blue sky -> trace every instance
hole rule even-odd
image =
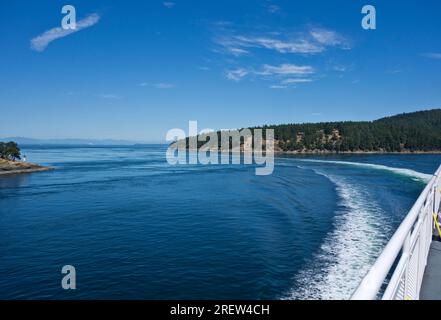
[[[0,137],[21,136],[36,138],[108,138],[155,142],[161,142],[171,128],[187,128],[189,120],[198,120],[200,128],[224,129],[265,124],[343,120],[369,120],[402,112],[441,107],[441,1],[319,1],[313,0],[197,1],[193,0],[145,1],[17,1],[0,2],[0,39],[2,46],[0,53]],[[75,5],[80,31],[58,38],[44,46],[49,30],[61,27],[61,7],[66,4]],[[361,28],[361,8],[367,4],[375,5],[377,12],[377,30],[367,31]]]

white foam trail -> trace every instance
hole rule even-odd
[[[299,159],[299,161],[306,162],[324,163],[342,165],[347,165],[378,170],[383,170],[406,176],[428,183],[432,177],[432,175],[426,174],[412,170],[413,169],[400,168],[390,167],[383,165],[366,163],[362,163],[345,161],[338,161],[306,159]]]
[[[391,230],[386,221],[379,206],[365,190],[349,183],[343,178],[329,175],[316,171],[317,173],[325,176],[335,184],[340,200],[340,207],[334,219],[335,229],[324,240],[323,244],[307,269],[300,272],[295,278],[295,288],[284,298],[289,299],[348,300],[362,279],[381,252],[386,243]]]

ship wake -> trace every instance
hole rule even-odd
[[[312,159],[299,159],[299,161],[304,162],[315,163],[330,164],[352,166],[359,167],[368,169],[381,170],[391,172],[400,175],[409,177],[415,180],[423,182],[428,183],[432,177],[432,175],[422,173],[411,169],[390,167],[388,166],[376,164],[364,163],[345,161],[318,160]]]
[[[300,271],[294,279],[295,283],[294,287],[283,299],[343,300],[348,299],[381,252],[386,243],[391,230],[386,221],[382,210],[369,193],[360,186],[350,182],[345,178],[324,173],[320,171],[313,170],[318,174],[326,177],[335,184],[339,199],[338,207],[334,221],[334,227],[332,232],[328,234],[318,252],[313,258],[306,269]]]

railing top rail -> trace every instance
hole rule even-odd
[[[410,211],[388,243],[382,253],[378,258],[353,295],[350,299],[357,300],[371,300],[375,299],[396,259],[400,253],[406,239],[410,233],[418,218],[422,207],[430,194],[435,183],[438,177],[441,177],[441,166],[440,166],[415,203]]]

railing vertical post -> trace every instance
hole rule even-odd
[[[410,231],[407,235],[405,240],[403,246],[402,252],[403,256],[407,257],[406,259],[407,261],[405,265],[404,276],[404,280],[403,278],[404,284],[404,298],[406,299],[407,295],[408,297],[409,287],[408,282],[409,276],[408,272],[409,272],[409,262],[411,258],[411,233]]]
[[[434,195],[433,214],[434,212],[437,216],[440,212],[441,190],[441,167],[436,174],[436,180],[434,188],[435,188],[434,193],[433,191]]]
[[[438,205],[437,201],[438,195],[438,183],[435,183],[433,189],[433,213],[436,215],[438,215]]]
[[[427,248],[426,244],[427,238],[427,226],[428,222],[431,217],[430,212],[430,208],[428,205],[428,208],[423,210],[421,217],[421,229],[417,242],[418,249],[417,266],[416,274],[417,284],[415,288],[415,294],[414,299],[419,299],[421,286],[423,278],[427,260]]]

